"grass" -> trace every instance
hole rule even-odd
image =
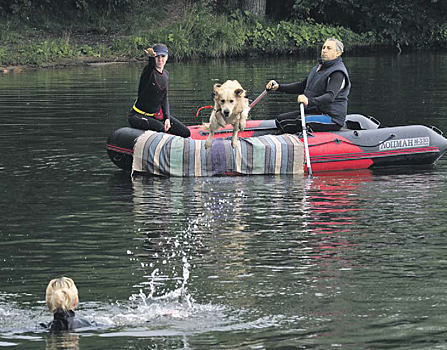
[[[237,11],[229,16],[214,14],[209,8],[198,5],[186,5],[184,0],[167,0],[157,7],[135,9],[132,13],[112,18],[100,17],[94,24],[90,21],[79,21],[51,22],[49,18],[42,17],[39,25],[8,19],[0,22],[0,67],[19,66],[31,66],[40,67],[74,65],[89,62],[102,62],[140,60],[144,59],[143,50],[157,42],[163,42],[169,46],[171,59],[180,60],[198,57],[204,58],[231,57],[257,54],[262,55],[296,55],[315,50],[315,46],[331,35],[340,38],[349,50],[375,47],[377,43],[373,33],[357,34],[346,28],[318,24],[311,21],[277,22],[262,21],[248,14]],[[169,18],[162,21],[158,18]]]

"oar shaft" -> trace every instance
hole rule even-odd
[[[310,158],[308,142],[307,137],[307,128],[305,118],[304,108],[304,104],[300,103],[301,120],[302,126],[303,136],[303,140],[305,148],[305,152],[307,168],[309,177],[312,177],[312,172]]]
[[[249,107],[250,109],[254,107],[268,92],[269,91],[265,90],[249,105]]]

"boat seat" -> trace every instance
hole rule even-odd
[[[380,122],[374,118],[372,117],[367,117],[360,114],[348,114],[346,117],[344,128],[352,130],[362,130],[375,129],[379,128],[380,124]]]

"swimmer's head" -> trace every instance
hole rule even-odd
[[[63,277],[62,277],[51,280],[49,283],[46,290],[46,304],[50,311],[54,313],[58,309],[65,311],[70,310],[74,310],[78,302],[78,291],[73,280],[71,278]]]

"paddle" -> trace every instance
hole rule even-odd
[[[310,160],[309,149],[307,138],[307,128],[305,120],[304,108],[304,104],[300,102],[301,122],[302,124],[303,138],[305,149],[306,160],[308,172],[308,176],[312,178],[312,172]]]
[[[249,106],[250,110],[251,109],[265,96],[268,92],[267,88],[266,90],[263,91]]]

